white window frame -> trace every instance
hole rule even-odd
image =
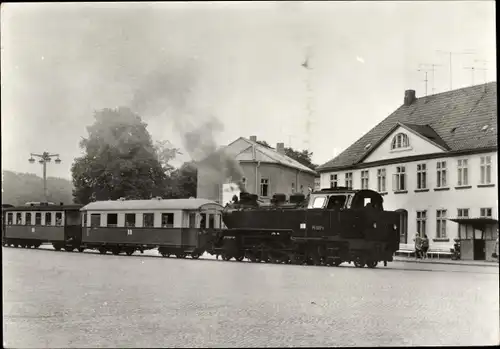
[[[491,177],[492,171],[491,160],[491,156],[481,156],[480,159],[480,184],[491,184],[492,182],[492,175]]]
[[[386,169],[384,168],[380,168],[382,169],[377,169],[377,189],[379,193],[383,193],[386,192]]]
[[[267,178],[261,178],[260,183],[260,196],[263,197],[269,197],[269,188],[270,190],[269,179]],[[264,186],[266,186],[267,191],[266,195],[264,195]]]
[[[399,133],[394,136],[394,137],[391,143],[391,150],[402,149],[409,148],[410,146],[408,135],[407,135],[403,133]]]
[[[397,192],[406,191],[407,186],[406,173],[406,167],[401,165],[396,167],[396,172],[393,176],[393,191]]]
[[[447,162],[445,161],[438,161],[436,165],[437,178],[436,185],[437,188],[446,188],[447,186]]]
[[[417,164],[417,189],[427,189],[427,168],[425,163],[420,163],[422,164]]]
[[[369,189],[369,170],[362,170],[361,173],[361,189]]]
[[[493,209],[491,208],[480,208],[480,217],[483,218],[491,218],[493,217],[492,212],[493,214]]]
[[[291,185],[291,191],[293,195],[295,192],[295,182],[292,182]]]
[[[469,170],[468,163],[468,159],[458,159],[457,162],[457,186],[461,187],[462,186],[468,186],[469,178],[469,173],[468,168]]]
[[[447,237],[447,227],[446,223],[447,219],[447,210],[445,209],[439,209],[437,210],[436,211],[436,238],[439,239],[446,239]]]
[[[457,217],[460,218],[468,218],[469,216],[470,209],[468,208],[461,208],[457,209]]]
[[[422,210],[420,211],[416,211],[416,220],[417,232],[423,237],[427,232],[427,210]]]
[[[348,172],[346,173],[345,174],[345,186],[349,188],[352,188],[353,176],[353,172]]]
[[[330,174],[330,188],[332,188],[336,186],[337,185],[338,187],[338,175],[336,174]]]

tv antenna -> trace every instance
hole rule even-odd
[[[474,74],[476,70],[484,70],[482,71],[486,72],[487,69],[485,68],[480,68],[472,66],[473,67],[464,67],[464,69],[472,70],[471,71],[472,86],[473,84],[474,86]],[[486,81],[486,74],[485,72],[484,74],[484,78]]]
[[[483,70],[483,75],[484,83],[488,82],[487,81],[486,71],[488,70],[486,66],[487,66],[488,61],[486,60],[477,59],[473,62],[483,63],[483,68],[478,70]]]
[[[435,86],[434,88],[435,82],[435,68],[438,67],[443,66],[439,64],[420,64],[420,67],[418,71],[420,71],[422,67],[431,67],[430,71],[432,72],[431,78],[432,84],[432,85],[431,91],[433,95],[435,92]],[[426,78],[427,80],[427,75]],[[426,94],[427,96],[427,91]]]
[[[466,50],[458,52],[450,51],[437,50],[436,52],[438,53],[445,54],[449,55],[449,72],[450,86],[450,90],[454,89],[452,87],[452,59],[454,55],[458,55],[475,54],[475,51],[473,50]]]

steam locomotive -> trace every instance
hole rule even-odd
[[[226,229],[220,232],[218,244],[224,246],[225,259],[245,257],[254,262],[266,261],[276,263],[284,263],[322,265],[339,265],[343,262],[353,262],[356,267],[366,266],[373,268],[380,262],[392,261],[394,253],[399,249],[399,213],[383,210],[383,197],[373,190],[355,190],[344,187],[335,187],[310,193],[308,197],[302,194],[291,195],[287,203],[285,194],[275,194],[270,204],[259,204],[256,195],[241,192],[239,200],[226,207],[223,214]]]
[[[307,197],[302,194],[289,195],[275,194],[270,203],[259,202],[257,196],[243,192],[232,204],[224,207],[212,201],[201,199],[189,199],[167,200],[156,198],[149,200],[124,200],[94,202],[85,206],[65,205],[32,204],[19,207],[3,207],[3,230],[2,237],[4,246],[38,247],[44,243],[51,243],[56,250],[77,251],[82,252],[87,249],[97,250],[102,254],[109,252],[116,254],[125,253],[129,255],[149,249],[157,249],[162,256],[190,257],[195,259],[207,252],[213,255],[221,255],[226,260],[235,259],[240,261],[246,258],[253,262],[262,262],[319,265],[339,265],[344,262],[353,263],[357,267],[376,267],[378,263],[392,261],[394,253],[399,249],[399,213],[383,210],[383,197],[375,191],[336,187],[310,193]]]

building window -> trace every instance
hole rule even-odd
[[[466,228],[463,224],[459,224],[458,227],[458,238],[461,239],[465,239],[466,237]],[[461,208],[463,209],[458,209],[457,216],[459,219],[462,218],[468,218],[469,216],[469,209]]]
[[[330,188],[336,187],[338,184],[338,175],[336,174],[331,174],[330,177]]]
[[[460,218],[468,218],[469,216],[469,209],[465,209],[461,208],[463,209],[458,209],[458,212],[457,217]]]
[[[402,133],[398,133],[393,139],[391,145],[391,149],[394,149],[405,148],[409,147],[409,139],[407,135]]]
[[[262,197],[267,197],[269,194],[269,180],[264,178],[262,179],[261,180],[260,189],[260,193]]]
[[[174,222],[174,214],[172,213],[162,213],[161,218],[161,224],[162,228],[173,228]]]
[[[295,184],[293,181],[291,184],[291,192],[294,193],[295,193]]]
[[[352,188],[352,185],[353,173],[351,172],[345,174],[345,186],[349,188]]]
[[[426,233],[426,223],[427,217],[425,209],[424,211],[418,211],[416,212],[417,216],[416,222],[417,224],[417,232],[421,235],[419,236],[424,236]]]
[[[436,215],[436,238],[441,239],[442,239],[446,238],[447,234],[446,227],[446,219],[447,211],[445,210],[437,210]]]
[[[377,172],[377,188],[378,192],[386,192],[386,169],[378,169]]]
[[[107,227],[117,227],[118,219],[118,218],[117,214],[107,214]]]
[[[480,211],[480,217],[483,218],[492,218],[492,208],[481,208]]]
[[[446,187],[447,185],[447,176],[446,161],[439,161],[436,166],[437,170],[437,187],[439,188]]]
[[[458,186],[464,186],[468,185],[468,160],[466,159],[461,159],[459,160],[458,161]]]
[[[480,158],[480,183],[483,184],[490,184],[491,182],[491,156],[483,156],[481,157]]]
[[[244,176],[241,180],[242,187],[245,189],[246,189],[246,179]]]
[[[426,164],[418,164],[417,167],[417,189],[426,189],[427,187],[426,167]]]
[[[406,189],[406,177],[405,166],[397,166],[396,168],[396,172],[393,176],[393,191],[405,191]]]
[[[362,171],[361,172],[361,189],[368,189],[369,185],[369,172],[368,170],[364,170]]]

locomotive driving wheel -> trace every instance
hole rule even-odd
[[[130,249],[126,251],[126,255],[129,256],[131,256],[135,251],[132,249]]]
[[[239,262],[243,261],[244,257],[244,255],[240,255],[234,258]]]
[[[368,268],[374,268],[378,265],[378,261],[374,260],[370,260],[369,262],[368,260],[366,264]]]
[[[364,261],[361,257],[357,257],[355,261],[354,262],[355,267],[359,268],[363,268],[365,266],[365,262]]]
[[[192,253],[191,256],[192,259],[198,259],[200,256],[200,254],[198,253]]]

